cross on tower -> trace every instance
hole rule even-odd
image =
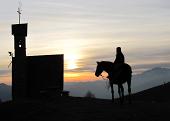
[[[19,23],[20,25],[20,20],[21,10],[22,12],[21,7],[21,3],[19,3],[18,11],[17,11],[19,15]]]

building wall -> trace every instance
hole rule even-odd
[[[29,96],[36,96],[40,94],[40,92],[45,91],[52,90],[56,91],[60,91],[63,90],[63,80],[64,76],[63,74],[64,68],[64,64],[63,55],[45,55],[41,56],[27,56],[27,76],[28,88],[28,92]]]
[[[26,66],[26,61],[22,60],[24,59],[19,59],[15,57],[13,57],[12,60],[12,98],[14,99],[18,99],[27,97],[27,81],[26,77],[27,79]]]

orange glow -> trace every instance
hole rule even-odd
[[[79,82],[92,81],[100,79],[96,77],[94,73],[90,72],[75,73],[71,72],[69,73],[65,73],[64,76],[64,81],[67,82]]]
[[[81,76],[80,75],[76,73],[65,73],[64,76],[66,78],[73,78]]]
[[[10,85],[12,84],[12,81],[10,80],[12,80],[10,75],[8,76],[0,76],[0,83],[4,83]]]

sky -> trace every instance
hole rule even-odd
[[[8,51],[14,52],[14,42],[13,37],[11,34],[11,24],[18,24],[18,17],[17,10],[19,5],[22,11],[21,18],[21,23],[28,23],[28,35],[26,39],[27,47],[27,55],[39,55],[60,54],[64,54],[65,62],[64,68],[65,68],[64,74],[65,78],[65,82],[101,80],[101,78],[97,78],[94,74],[96,67],[96,61],[114,61],[116,52],[116,47],[120,46],[125,56],[125,61],[132,66],[133,74],[137,74],[149,69],[156,67],[163,67],[170,68],[170,0],[20,0],[22,1],[14,0],[0,0],[1,4],[0,5],[0,83],[4,83],[11,84],[11,67],[7,68],[11,60],[8,54]]]

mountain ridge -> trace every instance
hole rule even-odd
[[[143,72],[143,73],[135,75],[133,75],[132,80],[132,93],[136,93],[156,86],[161,85],[170,81],[170,69],[166,68],[157,67],[149,70]],[[70,94],[71,96],[84,97],[87,92],[90,91],[96,96],[94,97],[106,99],[111,99],[111,95],[110,91],[107,86],[108,85],[108,81],[104,80],[96,80],[98,81],[86,82],[65,82],[64,86],[64,90],[70,91]],[[11,86],[1,83],[0,86],[0,99],[3,101],[11,100],[11,90],[12,92]],[[116,97],[118,97],[117,88],[117,86],[114,86],[115,94]],[[127,93],[127,86],[128,85],[124,84],[125,92],[126,95]]]

